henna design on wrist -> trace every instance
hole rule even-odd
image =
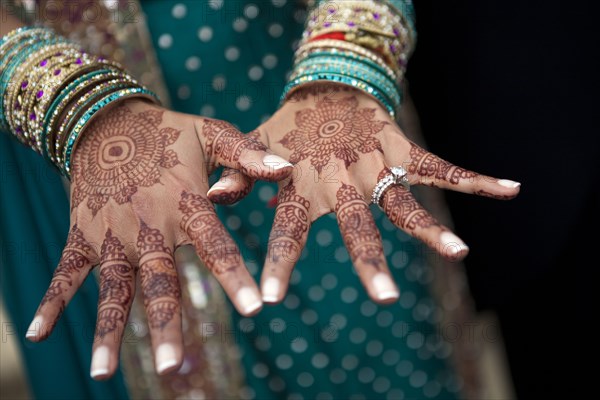
[[[368,205],[366,203],[364,197],[359,194],[355,187],[342,183],[336,194],[337,204],[336,202],[335,209],[341,233],[347,248],[353,259],[365,264],[369,264],[378,269],[382,268],[383,261],[384,261],[381,244],[381,235],[375,223]]]
[[[367,154],[376,151],[383,152],[380,142],[375,136],[389,123],[375,119],[376,108],[358,108],[359,103],[356,97],[352,96],[336,101],[318,100],[314,108],[306,108],[296,112],[295,119],[295,124],[297,128],[287,133],[279,142],[286,148],[292,151],[289,161],[294,164],[308,158],[313,167],[320,173],[333,156],[343,161],[346,169],[353,163],[357,162],[359,158],[359,153]]]
[[[115,331],[120,324],[124,325],[128,317],[129,308],[133,295],[133,289],[134,271],[125,253],[125,248],[117,237],[113,235],[109,228],[106,233],[105,239],[101,247],[100,286],[99,307],[98,318],[96,332],[97,338],[103,338],[108,334]]]
[[[296,189],[292,181],[279,192],[277,210],[270,235],[268,246],[268,255],[271,261],[278,263],[282,257],[286,261],[291,262],[295,262],[299,259],[305,239],[310,223],[308,212],[310,208],[310,202],[302,196],[296,193]]]
[[[181,132],[171,127],[159,128],[162,122],[164,110],[150,110],[137,114],[133,113],[127,106],[121,105],[90,126],[74,152],[73,171],[72,210],[87,198],[87,206],[94,216],[111,198],[119,205],[130,202],[139,187],[150,187],[160,182],[161,168],[169,169],[180,163],[176,151],[166,148],[176,142]]]
[[[92,248],[85,239],[82,232],[75,223],[71,229],[62,253],[61,259],[56,269],[51,283],[46,293],[41,302],[40,307],[60,296],[65,292],[73,285],[73,279],[80,275],[86,268],[85,274],[86,276],[92,266],[90,259],[92,252]],[[65,306],[64,299],[61,305],[61,314]]]
[[[239,266],[241,262],[241,257],[235,243],[223,226],[215,213],[213,205],[203,196],[185,191],[182,191],[178,209],[184,214],[181,223],[181,228],[192,240],[200,258],[206,265],[209,270],[217,275],[222,274]]]
[[[341,84],[323,83],[308,85],[303,86],[292,92],[287,98],[286,102],[293,102],[307,99],[309,97],[315,97],[326,98],[342,92],[347,92],[362,93],[359,90],[349,86]]]
[[[166,246],[164,235],[157,229],[150,228],[142,221],[137,243],[138,251],[140,256],[139,265],[140,263],[141,284],[144,296],[144,303],[147,311],[148,321],[151,328],[163,329],[180,310],[181,289],[173,259],[173,252],[171,248]]]
[[[250,137],[245,140],[241,139],[239,131],[234,126],[227,122],[218,120],[208,119],[204,119],[202,133],[206,139],[205,149],[206,155],[211,161],[209,169],[210,173],[217,165],[217,159],[225,160],[232,163],[238,162],[243,151],[248,150],[264,151],[268,148],[261,142],[252,137]],[[246,168],[243,164],[241,167],[244,172]]]
[[[426,178],[431,178],[439,180],[444,180],[452,184],[459,184],[461,180],[473,180],[478,177],[477,173],[462,168],[450,163],[427,151],[411,142],[410,157],[411,161],[408,167],[408,172]]]

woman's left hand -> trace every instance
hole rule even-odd
[[[519,183],[488,177],[459,167],[445,161],[408,140],[395,122],[381,105],[363,92],[339,85],[315,84],[300,89],[265,123],[252,133],[276,153],[295,164],[295,171],[290,178],[279,182],[278,204],[268,246],[268,253],[261,279],[263,301],[274,303],[281,301],[285,295],[292,270],[306,242],[310,224],[321,216],[335,211],[343,239],[359,275],[371,298],[380,303],[395,301],[400,295],[386,264],[381,237],[369,208],[372,191],[379,180],[390,173],[390,167],[399,166],[407,170],[409,185],[426,185],[499,199],[511,199],[519,193]],[[420,205],[408,189],[400,185],[389,187],[382,197],[380,204],[392,223],[409,234],[421,240],[445,257],[456,260],[466,256],[469,247],[446,227],[442,225]],[[209,197],[214,203],[229,204],[239,200],[249,192],[253,180],[236,171],[226,170],[221,179],[209,190]]]

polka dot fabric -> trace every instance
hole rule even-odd
[[[452,348],[442,340],[435,328],[442,315],[427,290],[433,274],[419,253],[420,246],[394,227],[378,209],[372,209],[384,239],[384,250],[402,293],[398,302],[390,306],[379,306],[369,300],[353,268],[333,215],[323,217],[312,226],[307,246],[291,278],[289,293],[281,305],[265,307],[257,317],[243,318],[233,313],[236,340],[246,374],[245,399],[374,399],[455,398],[461,387],[461,381],[448,366]],[[292,62],[292,48],[301,34],[306,12],[294,1],[161,1],[142,1],[156,49],[176,110],[227,120],[246,132],[254,129],[274,112]],[[274,211],[268,204],[276,194],[276,185],[259,183],[248,197],[235,206],[219,208],[220,216],[240,246],[250,272],[259,281]]]

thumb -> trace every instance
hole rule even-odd
[[[250,135],[243,135],[232,125],[224,121],[204,119],[200,134],[204,138],[206,155],[220,165],[238,170],[250,178],[271,181],[279,181],[289,176],[293,170],[293,165],[286,160],[270,152],[264,144]]]
[[[207,195],[210,201],[216,204],[227,205],[233,204],[244,198],[252,189],[255,180],[234,169],[229,168],[225,168],[219,180],[208,190]]]

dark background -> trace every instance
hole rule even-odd
[[[418,44],[407,74],[426,140],[433,152],[461,166],[494,176],[522,182],[522,191],[516,200],[505,202],[446,192],[458,233],[472,249],[466,263],[471,289],[479,309],[494,309],[500,319],[517,396],[522,399],[547,395],[566,395],[590,384],[577,357],[589,358],[597,340],[589,322],[598,317],[590,301],[597,286],[591,276],[598,270],[600,185],[600,94],[597,76],[600,72],[599,7],[597,1],[522,0],[514,1],[479,0],[465,1],[416,0]]]

